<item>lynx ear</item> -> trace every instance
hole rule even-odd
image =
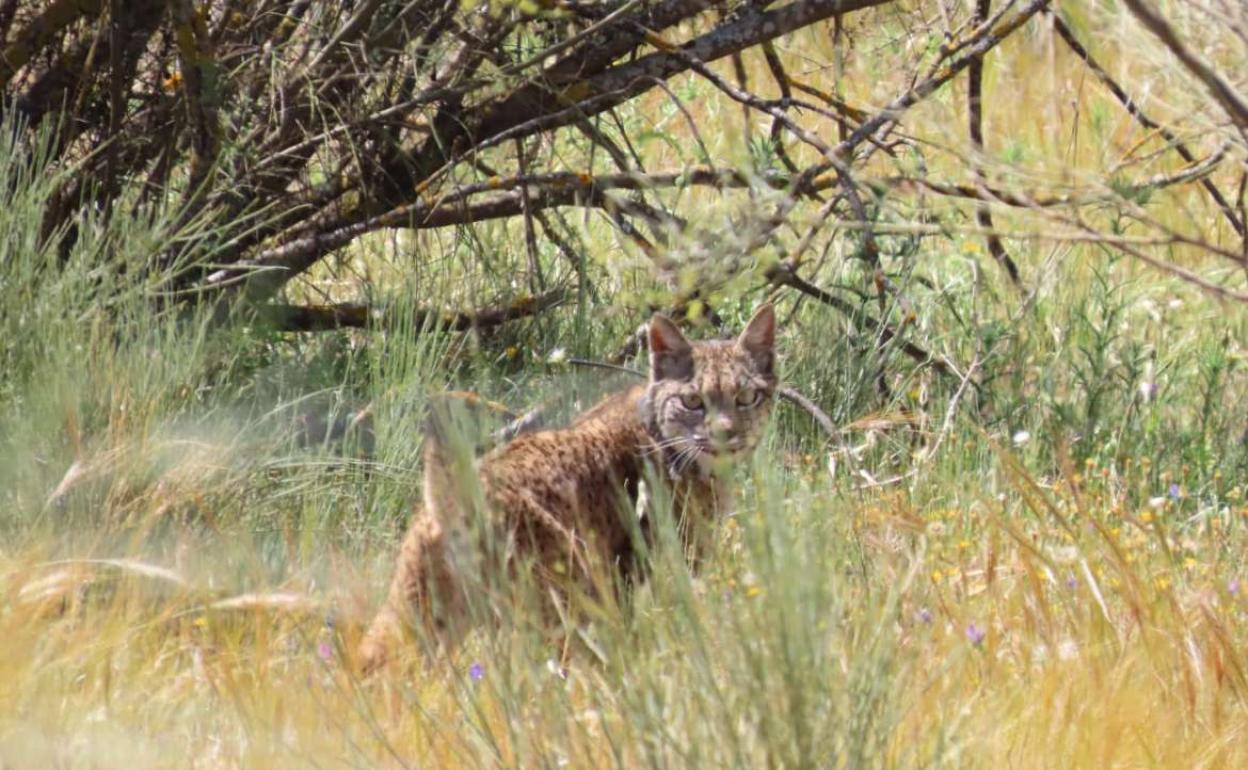
[[[772,374],[774,367],[775,315],[772,304],[764,304],[755,313],[738,338],[737,345],[753,362],[760,373],[767,375]]]
[[[648,334],[651,364],[651,379],[656,381],[667,379],[683,380],[691,377],[693,373],[693,365],[692,348],[673,321],[661,314],[654,314],[648,328]]]

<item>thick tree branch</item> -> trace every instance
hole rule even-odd
[[[15,35],[12,41],[0,53],[0,90],[4,89],[16,73],[29,62],[35,54],[54,40],[61,31],[83,18],[97,17],[103,10],[105,0],[56,0]]]
[[[305,270],[326,254],[344,246],[363,234],[385,228],[426,229],[519,216],[524,210],[521,188],[529,188],[529,209],[536,212],[550,207],[573,205],[600,206],[604,204],[603,193],[612,189],[639,190],[696,185],[719,187],[746,187],[754,180],[739,171],[709,168],[697,168],[686,171],[645,174],[616,174],[593,177],[583,174],[560,172],[489,180],[453,189],[440,199],[404,205],[361,222],[326,232],[297,239],[263,252],[246,265],[217,271],[208,278],[210,284],[236,281],[249,270],[258,273],[251,280],[253,295],[259,301],[296,274]],[[791,183],[795,177],[772,174],[757,177],[757,181],[779,188]],[[469,204],[466,199],[478,193],[510,188],[509,192],[499,193],[487,200]],[[811,189],[822,189],[836,183],[828,177],[810,182]]]
[[[221,132],[217,111],[220,101],[219,76],[204,18],[193,6],[191,0],[178,0],[174,6],[175,32],[179,50],[183,90],[189,122],[193,129],[192,159],[187,195],[189,201],[200,199],[207,193],[206,183],[216,164]],[[184,209],[191,209],[192,205],[185,205]]]
[[[973,150],[982,153],[984,147],[983,130],[983,57],[977,57],[969,64],[968,75],[968,113],[969,133]],[[991,212],[988,207],[980,205],[976,209],[977,222],[987,231],[986,242],[989,252],[1000,266],[1005,269],[1013,285],[1021,288],[1021,276],[1017,266],[1005,248],[1001,238],[996,234]],[[988,17],[991,6],[991,0],[976,0],[974,19],[977,25],[983,24]],[[977,161],[974,165],[974,172],[977,182],[983,184],[986,180],[981,166]]]
[[[882,4],[889,0],[802,0],[764,13],[747,7],[737,16],[689,42],[678,52],[667,52],[670,46],[652,33],[647,40],[662,50],[591,75],[593,65],[610,63],[602,54],[623,44],[615,40],[593,52],[581,47],[545,72],[541,81],[526,85],[500,100],[470,110],[444,109],[429,127],[432,138],[415,151],[388,165],[387,185],[362,202],[322,219],[316,226],[316,232],[345,234],[370,230],[366,223],[387,212],[410,205],[410,200],[430,189],[458,160],[503,142],[568,125],[615,107],[689,67],[690,58],[709,62],[837,14]],[[300,237],[297,247],[286,244],[215,278],[214,283],[230,285],[245,277],[249,296],[261,300],[272,296],[285,282],[302,273],[332,249],[344,245],[340,238],[317,236]],[[642,17],[659,20],[658,29],[705,8],[705,4],[679,0],[670,0]],[[623,30],[611,29],[627,40],[641,23],[630,16]],[[567,62],[576,60],[589,69],[572,68]],[[406,200],[394,200],[398,190]],[[256,267],[281,269],[256,271]]]

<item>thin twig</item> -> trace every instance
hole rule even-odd
[[[1157,131],[1168,144],[1189,164],[1196,162],[1196,157],[1179,137],[1170,129],[1148,116],[1137,103],[1109,74],[1080,42],[1060,15],[1052,14],[1054,30],[1076,56],[1080,58],[1099,81],[1103,84],[1130,115],[1145,128]],[[1201,184],[1215,201],[1232,227],[1242,239],[1245,235],[1245,221],[1237,216],[1227,200],[1210,179],[1202,179]]]
[[[1125,4],[1145,27],[1163,42],[1187,69],[1203,83],[1210,93],[1241,129],[1248,130],[1248,104],[1221,75],[1183,43],[1163,16],[1143,0],[1124,0]]]
[[[923,462],[930,461],[935,455],[944,439],[951,429],[959,404],[968,384],[973,383],[973,377],[981,361],[976,357],[970,364],[957,389],[951,399],[940,429],[934,442],[923,455]]]
[[[767,276],[773,285],[790,287],[810,297],[839,311],[850,318],[861,319],[885,342],[900,337],[899,332],[883,322],[861,313],[852,303],[825,291],[803,279],[786,264],[782,263],[770,269]],[[958,376],[957,369],[946,359],[935,356],[909,340],[899,339],[902,351],[908,356],[920,364],[930,364],[937,372],[947,376]]]

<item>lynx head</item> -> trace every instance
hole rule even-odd
[[[670,319],[658,314],[653,317],[648,332],[651,361],[649,384],[642,408],[647,428],[663,452],[669,469],[675,476],[693,468],[705,476],[719,460],[740,458],[756,447],[770,413],[777,384],[774,366],[775,315],[771,304],[759,309],[736,340],[689,342]]]

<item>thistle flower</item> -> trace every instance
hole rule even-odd
[[[325,661],[330,661],[333,657],[333,648],[329,641],[321,641],[318,646],[318,654],[321,659]]]
[[[977,626],[974,622],[967,626],[966,632],[967,638],[974,646],[979,647],[984,643],[986,636],[986,631]]]

